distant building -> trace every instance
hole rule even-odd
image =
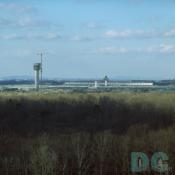
[[[96,81],[98,80],[93,81],[95,80],[83,81],[77,81],[65,82],[63,86],[70,87],[84,87],[89,88],[87,87],[101,88],[105,87],[112,88],[116,88],[122,86],[129,86],[133,87],[134,86],[139,87],[154,86],[154,82],[152,81],[113,81],[108,79],[110,78],[105,77],[105,79],[100,80]]]
[[[108,85],[108,83],[109,79],[106,75],[103,79],[105,86],[106,88]]]

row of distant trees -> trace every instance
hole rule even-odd
[[[34,80],[0,80],[0,85],[24,85],[27,84],[25,85],[34,84]],[[55,85],[59,85],[64,83],[64,81],[49,80],[42,80],[42,83],[46,85],[48,84]]]
[[[137,96],[127,95],[115,97],[106,95],[84,95],[76,93],[72,95],[55,95],[57,94],[39,96],[39,94],[30,97],[30,94],[21,96],[1,97],[0,102],[0,128],[8,132],[12,132],[21,135],[33,134],[34,135],[45,132],[50,133],[62,130],[65,128],[69,128],[74,130],[97,131],[111,130],[113,132],[118,134],[126,132],[130,126],[137,124],[141,125],[145,124],[149,129],[153,130],[170,126],[174,124],[175,105],[174,104],[175,98],[170,94],[166,96],[146,95],[148,94]]]

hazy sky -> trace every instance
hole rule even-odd
[[[21,0],[15,1],[9,0],[0,0],[0,77],[4,76],[21,75],[33,75],[33,63],[39,61],[39,57],[37,56],[37,52],[44,52],[44,77],[75,78],[94,78],[108,76],[114,78],[120,76],[124,77],[127,76],[135,78],[175,78],[175,0],[29,0]]]

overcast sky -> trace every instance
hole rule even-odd
[[[112,78],[118,77],[149,78],[147,79],[164,78],[175,78],[175,0],[29,0],[21,0],[15,1],[9,0],[0,0],[0,77],[4,76],[23,75],[33,75],[33,63],[39,61],[38,52],[44,52],[44,76],[52,78],[58,77],[61,78],[97,78],[107,75]]]

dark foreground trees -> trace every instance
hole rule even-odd
[[[175,144],[175,136],[174,138],[175,127],[164,130],[154,131],[145,133],[142,137],[135,132],[135,128],[133,128],[125,135],[117,135],[109,132],[109,131],[92,134],[93,133],[82,132],[66,135],[65,134],[50,136],[45,134],[37,137],[33,137],[23,138],[15,136],[6,138],[6,141],[1,139],[0,150],[1,157],[0,162],[0,174],[5,174],[12,175],[16,174],[33,175],[55,175],[59,174],[66,175],[116,175],[120,174],[125,175],[132,174],[130,167],[131,167],[130,160],[131,152],[143,152],[150,156],[155,152],[162,151],[166,153],[169,157],[169,165],[172,169],[166,174],[174,174],[175,154],[174,150]],[[9,146],[8,142],[13,142]],[[153,171],[152,174],[157,174]],[[140,133],[143,130],[139,130]],[[145,174],[151,174],[150,172]]]
[[[0,95],[0,174],[11,175],[92,175],[124,175],[132,174],[130,168],[131,164],[130,160],[131,152],[143,152],[150,156],[155,152],[163,151],[169,156],[169,164],[172,169],[168,174],[174,174],[175,158],[175,126],[174,122],[175,112],[175,94],[78,94],[7,94],[5,95]],[[144,174],[153,174],[154,172],[148,172]]]

